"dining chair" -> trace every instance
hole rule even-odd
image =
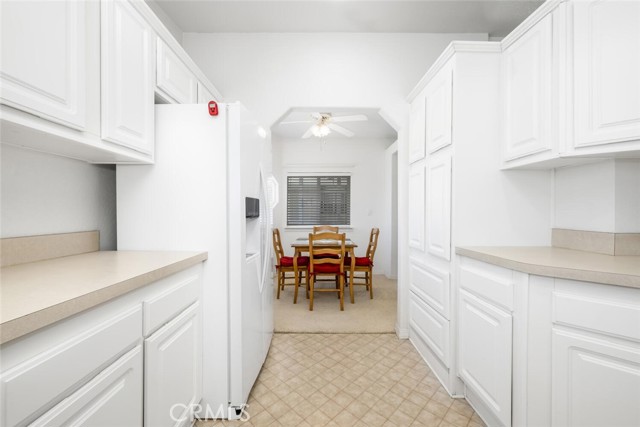
[[[372,269],[374,265],[374,256],[376,251],[379,233],[379,228],[372,228],[370,235],[369,244],[368,244],[365,257],[356,257],[355,262],[353,283],[349,283],[350,286],[355,285],[365,285],[370,294],[370,299],[373,299],[373,290]],[[350,266],[351,260],[348,256],[345,260],[345,265]],[[357,273],[364,273],[364,275],[357,275]],[[359,283],[355,281],[359,279]]]
[[[339,228],[338,226],[324,225],[313,226],[313,233],[315,234],[321,232],[330,232],[337,233],[339,232]]]
[[[305,256],[297,256],[298,281],[296,281],[294,260],[296,257],[285,256],[278,228],[274,228],[272,233],[273,235],[273,242],[274,252],[276,256],[276,270],[278,282],[277,285],[277,299],[279,299],[281,290],[284,291],[285,285],[289,286],[293,285],[295,287],[294,292],[294,304],[297,304],[298,288],[296,285],[301,282],[302,274],[304,271],[306,294],[309,299],[309,277],[308,273],[309,257]],[[293,273],[293,276],[288,276],[287,273]]]
[[[337,292],[340,302],[340,310],[344,311],[344,285],[345,233],[340,234],[332,232],[322,232],[324,233],[309,234],[309,266],[308,270],[309,278],[309,310],[313,312],[314,296],[315,292]],[[315,288],[318,276],[332,276],[337,277],[335,288]],[[330,248],[313,245],[320,240],[334,240],[338,242],[339,248]],[[335,257],[326,257],[326,253]]]

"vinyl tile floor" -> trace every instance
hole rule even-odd
[[[484,426],[483,422],[465,400],[451,398],[408,340],[400,340],[393,334],[274,334],[270,352],[250,395],[244,421],[210,420],[197,422],[198,427],[242,426],[247,427],[310,426],[405,427],[414,426],[437,427],[473,427]]]

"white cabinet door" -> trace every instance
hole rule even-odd
[[[142,386],[143,366],[142,346],[138,345],[107,368],[80,389],[32,423],[31,427],[78,426],[105,427],[119,426],[128,427],[141,426],[143,413],[141,396],[143,392]]]
[[[587,0],[573,3],[573,54],[575,138],[574,144],[575,148],[608,143],[640,139],[640,2],[634,1],[606,0]],[[638,144],[635,149],[640,149]]]
[[[86,95],[85,76],[86,72],[85,53],[85,2],[73,0],[62,1],[4,1],[1,5],[1,30],[0,95],[2,103],[67,126],[81,130],[85,128],[85,103]]]
[[[215,98],[208,90],[205,85],[200,82],[198,82],[197,87],[197,103],[200,104],[207,104],[211,101],[215,100]]]
[[[152,154],[154,137],[154,96],[155,76],[154,67],[155,37],[151,29],[144,19],[127,0],[106,0],[102,2],[101,19],[101,59],[102,74],[101,78],[102,114],[102,139],[148,154]]]
[[[197,404],[201,399],[202,389],[201,375],[202,367],[202,354],[201,345],[202,339],[200,305],[198,301],[191,306],[151,336],[145,340],[145,395],[144,416],[145,426],[152,427],[173,426],[177,424],[188,425],[191,421],[193,405]]]
[[[554,146],[557,153],[557,140],[552,133],[552,122],[555,118],[552,100],[553,65],[552,26],[552,16],[548,15],[503,51],[502,63],[504,135],[503,146],[503,160],[507,161],[544,152],[549,157],[553,156]]]
[[[634,426],[640,425],[640,346],[637,342],[625,341],[575,331],[555,326],[552,337],[552,425],[557,427]]]
[[[184,104],[196,103],[198,82],[193,74],[189,69],[171,49],[159,38],[157,38],[157,61],[156,84],[158,90],[164,98],[166,98],[173,103]]]
[[[511,314],[499,309],[464,290],[460,290],[459,299],[459,330],[458,343],[459,373],[466,386],[471,388],[500,421],[505,426],[511,426],[512,342],[512,318]]]
[[[452,191],[451,180],[452,167],[451,164],[451,155],[448,153],[438,153],[430,156],[427,167],[427,182],[428,190],[426,220],[427,226],[427,249],[429,253],[450,261],[451,217],[451,195]]]
[[[453,91],[452,80],[453,72],[451,66],[446,66],[436,75],[426,87],[425,98],[426,146],[430,154],[452,143],[452,92]]]
[[[426,153],[425,144],[425,99],[422,93],[415,98],[411,105],[409,128],[409,163],[415,162],[424,158]]]
[[[421,162],[411,166],[409,172],[409,221],[408,225],[409,239],[409,246],[423,251],[425,242],[424,234],[425,230],[425,222],[424,218],[425,212],[425,163]]]

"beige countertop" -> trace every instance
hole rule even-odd
[[[0,268],[0,343],[6,342],[85,310],[178,272],[207,259],[207,252],[100,251]]]
[[[554,247],[456,247],[456,253],[458,254],[503,267],[531,274],[552,277],[608,284],[620,286],[640,288],[640,256],[614,256]]]

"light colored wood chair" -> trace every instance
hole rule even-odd
[[[379,232],[379,228],[372,228],[370,235],[369,244],[368,244],[365,257],[355,257],[354,278],[353,283],[349,283],[350,286],[357,285],[364,285],[370,294],[370,299],[373,299],[373,290],[372,269],[374,265],[374,257],[377,247]],[[345,266],[350,266],[351,260],[350,258],[345,258]]]
[[[313,226],[313,232],[314,234],[322,232],[329,232],[338,233],[339,231],[339,227],[335,226],[327,225],[321,225],[317,226]]]
[[[344,272],[345,250],[345,233],[340,234],[331,232],[322,232],[324,233],[309,234],[309,253],[310,257],[309,264],[309,310],[313,311],[314,296],[315,292],[337,292],[340,302],[340,310],[344,311],[344,285],[345,277]],[[337,276],[336,284],[335,288],[315,288],[319,276]],[[340,248],[314,247],[314,241],[325,239],[335,240],[340,242]],[[326,257],[327,254],[332,257]]]
[[[280,292],[285,290],[285,286],[294,286],[294,304],[297,304],[298,290],[298,286],[296,286],[295,273],[297,262],[298,278],[298,285],[301,281],[303,272],[305,278],[304,282],[306,290],[306,295],[309,299],[309,277],[308,273],[309,257],[305,256],[291,257],[285,256],[281,241],[279,229],[274,228],[272,232],[273,236],[273,245],[276,258],[277,288],[277,299],[280,299]]]

